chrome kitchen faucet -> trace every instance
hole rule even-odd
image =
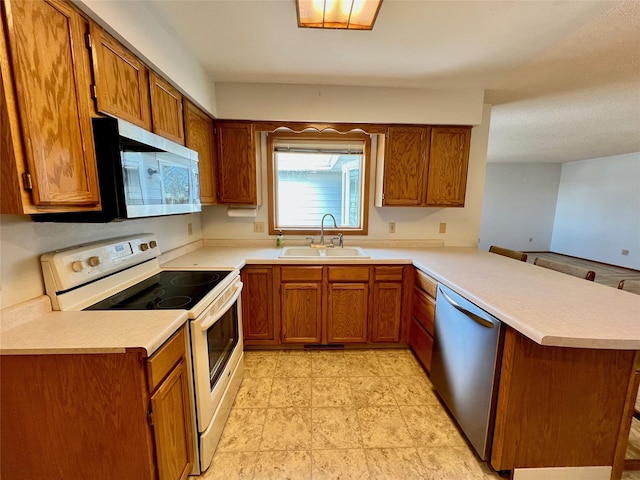
[[[320,237],[320,241],[318,245],[314,244],[314,237],[307,237],[305,238],[311,240],[310,246],[315,248],[336,247],[332,240],[337,239],[338,241],[338,246],[342,248],[343,246],[343,237],[342,233],[338,233],[336,237],[331,237],[330,244],[325,246],[324,239],[324,222],[326,217],[329,216],[333,220],[334,226],[337,230],[337,223],[335,218],[332,214],[328,213],[324,214],[321,220]]]

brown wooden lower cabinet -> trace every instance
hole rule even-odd
[[[327,274],[328,278],[326,337],[325,342],[330,343],[366,343],[368,338],[369,300],[369,266],[329,266]]]
[[[247,266],[241,270],[241,279],[243,283],[242,298],[242,312],[243,338],[244,344],[248,346],[261,345],[276,345],[280,343],[278,325],[274,320],[274,309],[273,266]]]
[[[282,285],[280,290],[281,300],[281,338],[283,343],[320,343],[321,339],[322,306],[322,283],[309,283],[287,283]]]
[[[372,295],[371,336],[370,340],[374,343],[398,343],[401,339],[403,323],[403,293],[405,293],[403,286],[405,275],[403,266],[373,266]]]
[[[242,295],[244,340],[246,346],[273,346],[291,344],[348,344],[385,343],[394,344],[405,343],[408,336],[408,324],[405,319],[411,312],[403,306],[409,303],[410,291],[406,286],[412,266],[328,265],[286,266],[250,265],[243,268],[241,273],[244,286]]]
[[[628,421],[633,375],[638,352],[629,351],[541,346],[507,326],[503,353],[497,404],[491,463],[496,470],[511,470],[519,468],[614,465],[620,428]]]
[[[322,307],[322,288],[323,266],[300,267],[293,266],[291,267],[280,267],[280,282],[279,295],[281,331],[281,343],[321,343]]]
[[[425,274],[417,269],[414,269],[414,274],[412,306],[412,318],[410,324],[409,336],[408,343],[427,372],[430,372],[435,322],[435,303],[437,288],[437,283]]]
[[[433,338],[416,319],[412,317],[410,321],[409,334],[409,344],[415,355],[427,372],[430,372],[433,346]]]
[[[373,312],[374,318],[372,322],[371,341],[391,343],[399,342],[402,300],[402,284],[397,282],[393,283],[387,282],[375,282],[373,288]]]
[[[185,334],[182,328],[154,355],[147,360],[144,349],[135,349],[123,353],[12,355],[0,357],[0,411],[2,419],[0,473],[1,478],[127,479],[154,480],[181,480],[187,478],[194,460],[194,451],[191,406],[185,357]]]

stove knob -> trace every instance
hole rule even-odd
[[[144,251],[148,250],[149,246],[147,243],[141,243],[140,246],[140,250],[144,252]]]
[[[84,269],[84,265],[82,261],[74,261],[73,263],[72,261],[71,267],[74,272],[79,272],[83,270]]]
[[[88,259],[88,264],[92,267],[97,267],[99,264],[100,266],[101,261],[99,256],[93,256]]]
[[[153,240],[149,242],[149,246],[152,248],[156,248],[157,246],[157,242],[154,240]]]

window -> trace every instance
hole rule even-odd
[[[336,219],[337,229],[333,227],[333,222],[329,217],[325,221],[326,233],[367,234],[369,159],[371,142],[369,136],[363,133],[340,134],[336,133],[309,133],[277,132],[268,135],[268,150],[271,154],[269,165],[269,225],[271,235],[280,231],[284,233],[314,235],[318,233],[323,215],[329,213]]]

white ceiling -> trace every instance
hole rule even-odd
[[[485,101],[493,105],[489,141],[488,161],[498,162],[564,162],[640,151],[640,1],[462,1],[384,0],[373,31],[314,30],[297,28],[294,0],[170,0],[146,2],[147,6],[189,48],[216,82],[267,83],[400,87],[413,88],[480,88],[486,90]]]

